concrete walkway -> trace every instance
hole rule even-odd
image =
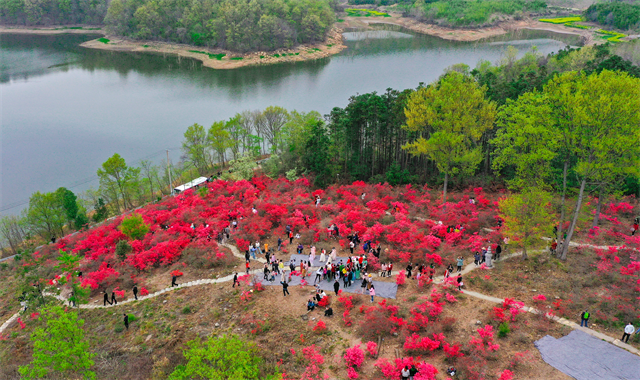
[[[555,316],[548,317],[556,322],[574,329],[582,331],[590,335],[615,345],[637,355],[640,355],[640,351],[628,344],[624,343],[617,339],[590,329],[582,327],[578,324],[569,320]],[[156,297],[168,292],[188,287],[229,282],[233,280],[233,275],[229,275],[224,277],[215,279],[202,279],[181,284],[179,286],[166,288],[146,296],[139,297],[138,300],[143,300]],[[464,290],[462,293],[472,297],[499,304],[503,303],[504,299],[491,296],[468,290]],[[130,298],[113,305],[79,305],[79,308],[84,309],[109,308],[127,304],[136,301]],[[19,317],[19,313],[15,313],[4,323],[0,327],[0,335]],[[233,255],[244,260],[245,256],[233,245],[225,243],[220,245],[229,248]],[[461,273],[464,275],[480,267],[472,263],[464,267]],[[519,251],[503,256],[499,261],[521,256],[523,252]],[[528,312],[536,314],[540,314],[542,312],[532,307],[523,306],[522,310]],[[64,303],[69,301],[60,295],[46,294],[53,296]],[[434,283],[440,283],[444,282],[443,276],[434,277]],[[262,275],[263,271],[261,268],[250,272],[253,275]],[[255,261],[266,263],[265,258],[257,258]],[[457,272],[451,275],[457,277]],[[392,275],[398,274],[394,271]]]
[[[576,330],[579,330],[599,339],[610,343],[616,346],[624,349],[632,353],[640,356],[640,351],[634,347],[608,335],[583,327],[572,321],[556,316],[546,316],[550,319],[558,323]],[[494,303],[500,304],[504,303],[504,299],[491,296],[468,290],[463,290],[462,293],[467,295],[473,297]],[[541,311],[532,307],[523,306],[520,310],[536,314],[542,313]]]

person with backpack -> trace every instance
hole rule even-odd
[[[588,320],[590,316],[590,314],[587,309],[581,315],[581,327],[583,326],[588,328]]]

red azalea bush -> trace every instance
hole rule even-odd
[[[368,341],[366,344],[367,353],[372,357],[373,357],[377,356],[378,350],[378,344],[372,341]]]
[[[353,347],[346,350],[344,357],[347,367],[360,368],[364,360],[364,351],[361,349],[359,344]]]
[[[313,327],[313,331],[318,333],[322,333],[326,331],[327,329],[326,325],[322,320],[318,320],[317,324]]]

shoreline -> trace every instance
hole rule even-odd
[[[58,26],[38,28],[32,28],[17,26],[0,26],[0,34],[22,34],[45,35],[72,34],[99,34],[104,35],[105,33],[101,26],[90,26],[84,25],[82,26],[74,26],[64,27]]]
[[[507,22],[492,27],[474,28],[452,28],[419,22],[412,18],[392,16],[393,17],[346,17],[343,22],[339,23],[340,27],[355,28],[370,28],[374,24],[382,24],[395,25],[417,33],[433,36],[447,40],[465,42],[472,42],[487,38],[503,35],[512,31],[526,29],[551,31],[556,33],[576,35],[581,36],[586,40],[585,44],[594,42],[589,31],[570,28],[565,26],[545,23],[535,20],[527,20]]]
[[[275,51],[242,53],[219,49],[208,49],[191,45],[154,41],[135,41],[120,37],[109,36],[104,29],[98,26],[81,26],[34,28],[0,26],[0,34],[21,34],[44,35],[73,34],[97,34],[105,36],[85,42],[79,45],[86,48],[120,52],[146,52],[176,55],[180,57],[196,59],[202,62],[203,66],[214,69],[234,69],[242,67],[274,64],[288,62],[300,62],[325,58],[337,54],[346,49],[342,34],[345,28],[371,29],[373,24],[382,24],[395,25],[420,34],[429,35],[452,41],[471,42],[502,35],[512,31],[524,29],[543,30],[559,33],[577,35],[582,37],[586,46],[595,43],[592,33],[560,25],[544,23],[534,20],[515,21],[492,27],[481,28],[457,29],[419,22],[411,18],[394,16],[390,17],[355,17],[349,16],[334,25],[323,42],[311,44],[304,44],[288,49],[279,49]]]
[[[134,41],[123,38],[104,35],[108,42],[103,42],[98,39],[90,40],[79,45],[82,47],[102,50],[126,52],[147,52],[177,55],[181,57],[195,59],[201,61],[203,66],[215,69],[234,69],[249,66],[265,65],[286,62],[299,62],[324,58],[338,53],[345,49],[347,45],[343,45],[342,29],[334,27],[323,42],[319,43],[300,45],[290,49],[280,49],[269,52],[262,52],[240,53],[219,49],[208,49],[191,45],[151,41]]]

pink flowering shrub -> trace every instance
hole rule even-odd
[[[403,346],[404,350],[408,353],[419,354],[426,354],[439,348],[441,343],[441,342],[437,340],[433,340],[427,337],[422,337],[414,332],[413,334],[407,337]]]
[[[399,286],[401,286],[405,284],[406,280],[406,275],[404,270],[401,270],[396,277],[396,284]]]
[[[347,349],[344,356],[345,362],[348,367],[360,368],[364,360],[364,351],[361,349],[359,344],[351,348]]]
[[[368,353],[370,357],[374,357],[377,355],[378,351],[378,344],[372,341],[368,341],[366,344],[367,353]]]
[[[327,329],[326,325],[322,320],[318,320],[318,321],[314,327],[313,326],[313,331],[317,333],[322,333],[326,331]]]

